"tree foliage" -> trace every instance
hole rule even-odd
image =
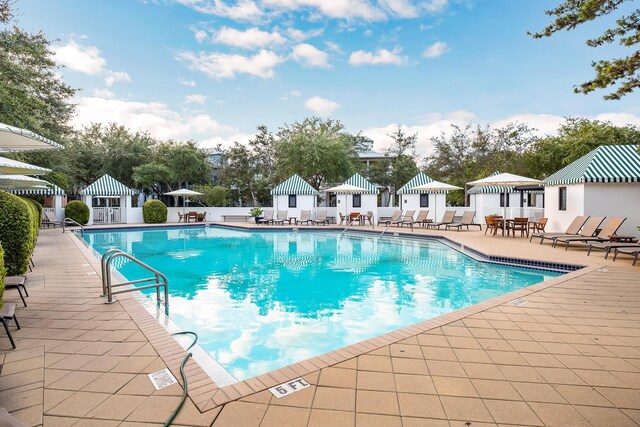
[[[225,207],[229,205],[230,197],[230,192],[228,188],[221,186],[215,186],[208,184],[205,185],[195,186],[193,190],[204,194],[201,196],[195,196],[192,198],[205,203],[209,206],[216,207]]]
[[[592,67],[596,70],[596,75],[593,79],[573,87],[575,92],[587,94],[596,90],[616,85],[616,89],[603,97],[608,100],[616,100],[630,93],[640,86],[640,50],[636,49],[626,57],[607,60],[592,61]],[[631,0],[566,0],[555,8],[545,12],[548,16],[555,17],[554,21],[541,31],[531,34],[535,38],[549,37],[560,30],[572,30],[580,25],[613,13],[624,3]],[[616,26],[607,30],[598,37],[586,40],[586,44],[591,47],[596,47],[617,42],[621,46],[633,49],[640,41],[640,8],[627,15],[620,16],[616,21]]]

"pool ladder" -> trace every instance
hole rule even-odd
[[[101,259],[101,265],[103,293],[101,296],[106,296],[107,300],[106,304],[111,304],[115,301],[113,295],[147,289],[156,289],[156,294],[157,306],[160,307],[161,303],[164,303],[165,313],[168,317],[169,312],[168,279],[164,274],[127,253],[119,249],[110,249],[104,253]],[[152,277],[119,283],[112,284],[111,265],[114,259],[121,258],[125,258],[137,264],[152,273]],[[153,282],[143,286],[131,286],[120,290],[114,291],[112,288],[120,287],[137,284],[147,283]],[[164,300],[162,300],[160,288],[163,288],[164,294]]]
[[[81,234],[84,235],[84,226],[79,223],[71,218],[67,217],[62,221],[62,232],[65,233],[66,225],[67,223],[71,223],[73,225],[79,226],[81,230]]]

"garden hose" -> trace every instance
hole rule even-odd
[[[184,367],[189,358],[192,356],[192,353],[188,351],[195,345],[198,339],[198,335],[196,333],[189,331],[183,331],[170,334],[173,335],[191,335],[195,338],[189,347],[185,350],[188,352],[184,358],[180,366],[180,372],[183,383],[183,392],[182,397],[178,405],[164,425],[164,427],[169,427],[174,420],[186,400],[188,388],[186,376],[184,372]]]

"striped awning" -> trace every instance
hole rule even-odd
[[[61,188],[54,184],[49,183],[47,188],[18,189],[9,190],[12,193],[18,195],[42,195],[46,196],[57,195],[64,195],[65,191]]]
[[[32,151],[48,149],[61,149],[65,147],[61,145],[29,130],[15,127],[4,123],[0,123],[0,152],[9,152]]]
[[[83,195],[102,196],[112,196],[133,195],[138,194],[138,191],[127,187],[115,179],[108,175],[104,175],[79,193]]]
[[[271,195],[317,195],[318,191],[314,189],[311,185],[304,180],[298,175],[294,174],[286,180],[271,190]]]
[[[472,186],[467,192],[467,194],[494,194],[499,193],[497,194],[508,193],[517,193],[518,191],[513,187],[489,186]],[[495,172],[489,176],[496,176],[501,174],[500,170]]]
[[[430,183],[434,181],[432,178],[421,172],[420,172],[408,182],[397,191],[397,194],[417,194],[426,193],[427,191],[412,190],[413,187]],[[429,191],[427,192],[434,193],[442,193],[445,191]]]
[[[358,173],[357,173],[343,183],[350,185],[366,189],[368,191],[363,194],[378,194],[378,190],[376,186],[372,184]]]
[[[640,156],[637,145],[604,145],[599,147],[548,177],[544,181],[546,185],[563,185],[583,183],[635,182],[640,182]]]

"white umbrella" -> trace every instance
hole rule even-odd
[[[477,186],[486,186],[509,187],[525,185],[543,185],[544,181],[508,173],[502,173],[467,183],[468,185]],[[506,196],[503,205],[503,233],[506,229]]]
[[[41,175],[50,173],[52,171],[50,169],[44,168],[26,163],[11,159],[0,157],[0,173],[5,174],[22,174]]]
[[[182,188],[184,189],[175,190],[170,192],[164,193],[164,195],[179,196],[181,196],[185,198],[185,203],[183,203],[183,216],[185,213],[185,207],[188,196],[204,195],[203,194],[192,190],[186,189]]]
[[[346,194],[352,194],[365,193],[369,191],[364,188],[359,187],[348,184],[343,184],[338,186],[329,188],[324,191],[328,192],[332,192],[338,194],[345,194],[345,215],[347,214],[346,210],[347,200]]]
[[[459,190],[463,188],[455,186],[449,184],[434,180],[434,181],[417,186],[410,189],[410,190],[425,191],[446,191],[446,192],[454,190]],[[434,218],[438,219],[437,218],[437,202],[434,209]]]
[[[39,179],[23,175],[0,175],[0,188],[5,189],[22,189],[40,185],[47,185],[50,184],[46,181]]]
[[[61,149],[65,147],[31,131],[0,123],[0,152],[33,151],[51,149]]]

